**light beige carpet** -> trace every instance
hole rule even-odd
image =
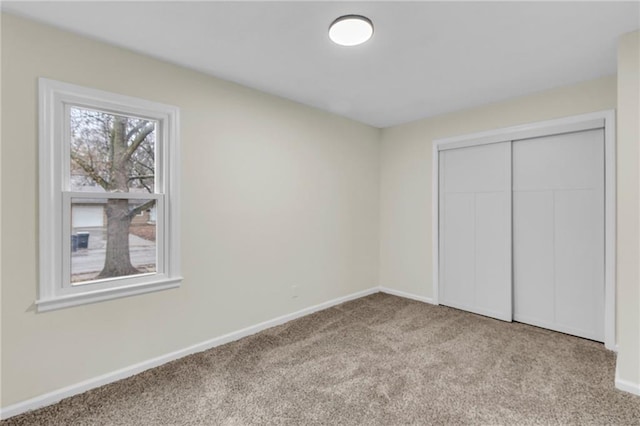
[[[368,425],[431,424],[599,424],[640,425],[640,398],[613,389],[615,355],[598,343],[517,323],[510,324],[445,307],[438,307],[382,294],[376,294],[314,314],[227,345],[179,360],[119,382],[64,400],[58,404],[7,420],[3,425],[151,425],[337,424]]]

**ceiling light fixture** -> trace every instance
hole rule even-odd
[[[372,37],[373,33],[373,25],[370,19],[359,15],[346,15],[338,18],[329,26],[329,37],[336,44],[344,46],[355,46],[364,43]]]

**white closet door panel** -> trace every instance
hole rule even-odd
[[[512,317],[511,288],[511,144],[506,142],[487,145],[448,150],[440,152],[440,221],[439,225],[440,233],[440,285],[441,303],[450,306],[509,321]]]
[[[571,191],[555,192],[555,216],[556,220],[555,243],[556,266],[555,270],[556,294],[556,322],[567,331],[601,341],[604,336],[604,262],[600,259],[604,259],[604,215],[603,196],[595,190],[577,190]]]
[[[474,299],[475,267],[475,194],[444,194],[444,212],[443,217],[446,221],[447,237],[443,245],[444,261],[443,276],[447,284],[443,289],[443,299],[455,301],[456,306],[461,308],[473,306]]]
[[[581,132],[557,135],[518,141],[514,142],[514,160],[513,191],[548,189],[555,190],[603,187],[605,181],[598,171],[603,170],[604,162],[604,134],[602,129]]]
[[[472,192],[501,191],[510,189],[510,159],[506,164],[507,159],[510,154],[510,147],[508,142],[448,150],[440,152],[441,162],[444,158],[444,166],[441,170],[442,185],[440,189],[447,193],[464,192],[468,193]]]
[[[518,283],[514,288],[514,320],[529,323],[535,320],[537,325],[546,326],[553,324],[555,312],[554,243],[553,231],[554,223],[553,191],[528,191],[513,193],[513,229],[514,247],[519,248],[513,252],[514,260],[514,283]]]
[[[600,341],[604,340],[604,135],[601,129],[513,142],[514,242],[514,318],[517,320]]]
[[[505,306],[511,305],[511,291],[505,291],[505,283],[511,283],[511,269],[509,263],[504,260],[509,259],[511,255],[510,233],[507,225],[510,221],[510,198],[504,192],[476,193],[476,239],[475,243],[476,267],[475,305],[478,312],[508,321],[512,320],[510,310],[505,310]]]

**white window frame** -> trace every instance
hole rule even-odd
[[[52,310],[178,287],[182,280],[180,266],[180,203],[179,196],[180,162],[179,109],[173,106],[47,79],[39,78],[39,197],[40,273],[38,298],[35,303],[39,312]],[[71,192],[69,179],[68,110],[70,106],[99,110],[115,114],[145,118],[157,121],[156,156],[156,178],[154,193],[113,193]],[[156,230],[157,272],[92,281],[81,285],[70,285],[70,272],[71,198],[108,198],[156,200],[157,222],[159,226]]]

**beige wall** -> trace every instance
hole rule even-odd
[[[617,144],[618,152],[618,258],[617,279],[618,313],[618,334],[619,352],[617,370],[618,379],[633,385],[640,391],[640,278],[639,263],[640,259],[639,222],[639,178],[640,152],[639,148],[640,132],[640,32],[634,32],[620,38],[618,56]]]
[[[600,79],[531,95],[485,106],[422,120],[382,130],[380,213],[380,285],[428,298],[432,298],[432,198],[432,141],[437,139],[607,109],[616,108],[616,77],[606,77]]]
[[[114,47],[11,16],[2,15],[2,243],[2,407],[155,357],[273,318],[344,295],[377,286],[379,203],[379,130],[355,122]],[[182,288],[40,314],[34,313],[37,283],[37,77],[44,77],[176,105],[181,108],[183,177],[182,186],[182,260],[185,279]],[[291,285],[299,286],[299,298],[292,298]]]

